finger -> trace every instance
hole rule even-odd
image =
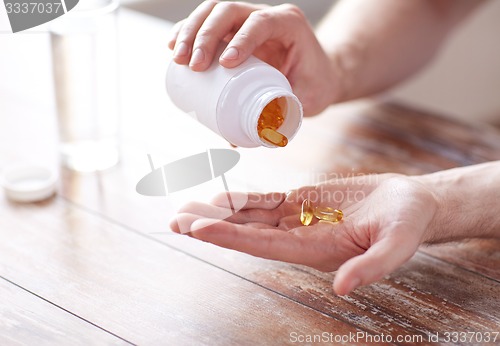
[[[220,207],[208,204],[197,202],[191,202],[183,206],[179,211],[179,213],[185,213],[194,214],[208,218],[213,219],[226,220],[233,223],[244,224],[251,222],[257,222],[264,223],[275,226],[277,225],[282,214],[275,210],[257,209],[252,209],[233,212],[233,210],[229,208]]]
[[[168,48],[172,50],[174,49],[175,45],[179,32],[180,31],[185,20],[180,20],[182,21],[177,22],[172,28],[169,34],[168,44]]]
[[[337,294],[342,295],[348,294],[354,289],[362,285],[366,285],[375,282],[396,269],[411,258],[417,250],[419,242],[410,236],[406,237],[391,237],[382,239],[370,247],[364,254],[354,257],[343,264],[339,269],[335,278],[334,285],[334,289]]]
[[[314,247],[308,246],[305,238],[299,237],[287,232],[283,232],[275,229],[257,229],[242,225],[222,221],[206,219],[197,219],[191,226],[192,237],[226,248],[243,252],[260,257],[270,259],[302,264],[311,264],[315,257]],[[303,263],[308,260],[310,259],[311,263]]]
[[[272,30],[270,18],[264,16],[261,11],[256,11],[251,14],[229,43],[219,59],[220,64],[225,67],[230,68],[236,67],[249,58],[257,48],[265,42],[270,39]]]
[[[196,221],[202,219],[209,220],[213,223],[216,223],[222,220],[220,219],[210,219],[204,216],[198,214],[186,213],[180,213],[172,220],[171,220],[169,225],[172,231],[176,233],[185,234],[190,233],[192,229],[192,224]],[[270,229],[274,227],[265,223],[253,222],[245,224],[246,226],[257,229],[266,229],[264,228]]]
[[[171,221],[169,226],[173,232],[183,234],[189,233],[191,230],[191,226],[193,222],[204,217],[195,214],[185,213],[181,213],[176,216],[176,218]]]
[[[206,219],[206,217],[200,215],[189,213],[178,213],[176,217],[169,222],[169,226],[173,232],[178,233],[185,234],[191,232],[191,226],[194,221],[201,219]],[[263,229],[265,228],[270,229],[274,226],[264,223],[256,222],[250,222],[245,224],[246,226],[258,229]],[[215,219],[212,219],[215,223],[221,220]]]
[[[234,32],[234,27],[239,28],[251,12],[255,10],[255,7],[248,4],[232,2],[221,2],[215,6],[198,31],[193,46],[193,54],[190,63],[190,67],[195,71],[202,71],[209,67],[213,60],[217,50],[225,37]]]
[[[286,196],[284,193],[276,192],[264,194],[249,192],[251,193],[237,192],[230,192],[229,195],[235,209],[237,205],[242,206],[239,210],[244,210],[257,208],[271,210],[276,208],[284,202]],[[230,202],[228,197],[228,193],[221,193],[214,197],[211,203],[217,206],[225,208],[230,208]]]
[[[297,30],[297,24],[305,18],[301,11],[296,6],[290,5],[281,5],[279,6],[271,7],[252,12],[235,35],[221,56],[220,61],[221,65],[228,68],[236,67],[251,56],[255,50],[268,40],[275,39],[283,39],[287,37],[293,36],[293,32]]]
[[[199,202],[189,202],[180,208],[178,211],[179,214],[185,213],[194,214],[205,217],[222,220],[233,216],[233,211],[229,208],[225,208],[219,207],[212,205]]]
[[[185,65],[189,63],[191,57],[192,47],[197,33],[205,20],[216,5],[218,1],[205,1],[200,5],[185,19],[183,24],[177,35],[177,37],[173,56],[176,63]]]

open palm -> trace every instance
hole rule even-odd
[[[259,194],[255,193],[231,193],[231,198],[237,205],[239,201],[247,201],[242,209],[230,216],[228,199],[225,194],[217,197],[212,204],[191,203],[183,207],[171,225],[175,232],[186,233],[198,239],[260,257],[305,265],[324,271],[337,271],[334,287],[337,294],[346,294],[356,287],[374,282],[391,272],[411,258],[423,240],[425,232],[437,209],[437,203],[431,191],[414,178],[391,174],[364,176],[332,181],[315,186],[303,187],[288,193]],[[315,220],[310,226],[303,226],[299,220],[301,205],[306,197],[314,205],[327,206],[343,210],[345,217],[340,223],[319,222]]]

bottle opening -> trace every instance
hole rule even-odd
[[[302,112],[300,103],[294,95],[286,95],[272,98],[268,100],[261,112],[257,122],[257,131],[258,137],[264,146],[273,147],[283,147],[287,145],[289,141],[293,138],[300,126],[302,116]]]
[[[257,126],[257,131],[260,138],[275,146],[283,147],[288,144],[288,138],[278,131],[283,124],[285,119],[287,103],[286,105],[286,100],[282,97],[274,99],[265,106],[260,115]]]

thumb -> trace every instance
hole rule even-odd
[[[346,262],[338,269],[334,282],[334,291],[339,295],[346,295],[359,286],[370,284],[382,278],[386,275],[392,272],[411,258],[415,253],[418,248],[419,241],[413,237],[401,233],[397,236],[389,237],[382,239],[374,244],[363,254],[352,258]]]

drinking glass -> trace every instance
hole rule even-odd
[[[76,7],[65,15],[53,21],[50,28],[51,45],[60,141],[60,151],[62,163],[70,169],[86,172],[102,170],[112,167],[119,161],[119,124],[118,91],[118,48],[116,23],[117,19],[118,0],[81,0]]]

